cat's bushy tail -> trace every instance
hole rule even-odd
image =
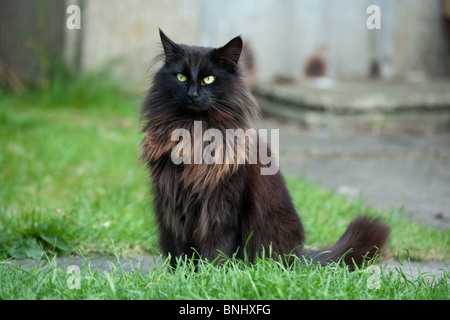
[[[367,216],[359,216],[350,223],[347,229],[338,241],[334,244],[325,248],[312,251],[305,254],[304,257],[314,263],[320,263],[325,265],[331,262],[336,262],[340,261],[346,264],[353,271],[357,265],[359,268],[365,260],[368,260],[379,254],[379,250],[384,246],[387,241],[389,234],[389,227],[378,218],[373,219]]]

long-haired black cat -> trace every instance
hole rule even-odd
[[[215,163],[173,162],[173,151],[181,141],[172,139],[173,130],[183,129],[195,137],[194,121],[202,121],[202,133],[209,129],[217,129],[223,133],[225,149],[229,148],[230,141],[225,138],[226,129],[251,129],[260,112],[259,106],[247,87],[241,74],[239,61],[243,45],[241,37],[236,37],[220,48],[210,48],[177,44],[171,40],[160,30],[161,41],[164,50],[163,65],[154,77],[153,83],[143,104],[141,113],[145,138],[142,142],[141,160],[147,163],[153,183],[154,204],[160,235],[160,246],[163,253],[175,257],[197,253],[203,258],[213,261],[221,252],[230,257],[234,255],[242,259],[246,256],[252,263],[259,254],[273,252],[280,256],[294,254],[324,264],[341,259],[351,269],[362,264],[365,258],[373,258],[388,240],[389,228],[378,219],[361,216],[354,219],[340,239],[334,245],[312,252],[305,252],[304,247],[305,233],[280,172],[270,175],[261,175],[261,169],[268,166],[258,159],[257,163],[250,163],[246,155],[244,163]],[[263,141],[256,136],[258,148],[265,146]],[[194,151],[194,141],[185,140],[191,145]],[[170,261],[175,265],[175,258]]]

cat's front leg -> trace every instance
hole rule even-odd
[[[168,257],[170,255],[171,259],[170,260],[170,264],[172,268],[177,268],[177,260],[179,257],[183,257],[187,254],[185,246],[169,229],[161,225],[160,228],[160,247],[162,252],[164,256]]]
[[[222,262],[228,258],[232,258],[237,251],[239,250],[240,246],[240,239],[239,232],[232,230],[234,231],[222,232],[216,232],[212,233],[209,237],[202,242],[198,249],[198,252],[201,258],[212,262],[216,265],[220,265]]]

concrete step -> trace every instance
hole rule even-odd
[[[437,81],[417,83],[372,81],[338,81],[320,78],[315,80],[287,84],[259,83],[254,88],[255,94],[265,115],[278,117],[305,127],[339,129],[362,129],[366,130],[426,133],[450,130],[450,81]]]

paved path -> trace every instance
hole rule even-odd
[[[257,123],[259,128],[278,129],[280,138],[279,147],[280,168],[284,175],[299,175],[316,182],[323,186],[345,195],[351,200],[361,196],[373,207],[385,210],[403,208],[405,214],[418,222],[442,229],[450,229],[450,132],[426,135],[388,134],[376,134],[353,131],[345,131],[321,129],[302,129],[298,126],[266,118]]]
[[[88,266],[93,271],[97,271],[101,273],[106,272],[110,272],[116,268],[120,268],[126,272],[139,272],[144,276],[156,269],[161,268],[162,258],[148,255],[146,256],[140,256],[132,258],[121,258],[119,261],[115,258],[103,258],[85,259],[81,257],[64,257],[56,259],[56,267],[67,272],[69,266],[77,266],[81,268]],[[391,270],[394,274],[401,270],[404,275],[411,279],[417,278],[419,274],[432,282],[435,276],[442,277],[445,271],[450,273],[450,262],[407,262],[402,264],[393,260],[383,261],[383,269],[385,273]],[[44,260],[22,259],[24,260],[16,260],[14,264],[20,264],[25,269],[29,269],[33,266],[41,266],[43,271],[47,270],[48,266],[48,262]],[[450,277],[447,281],[450,282]]]
[[[421,223],[444,229],[450,229],[450,81],[432,81],[419,83],[371,81],[340,81],[320,79],[287,84],[260,83],[256,86],[255,91],[265,115],[276,117],[298,125],[289,125],[266,119],[259,123],[260,128],[280,128],[280,162],[282,171],[287,175],[302,175],[353,199],[361,195],[371,206],[385,210],[403,208],[406,215]]]

